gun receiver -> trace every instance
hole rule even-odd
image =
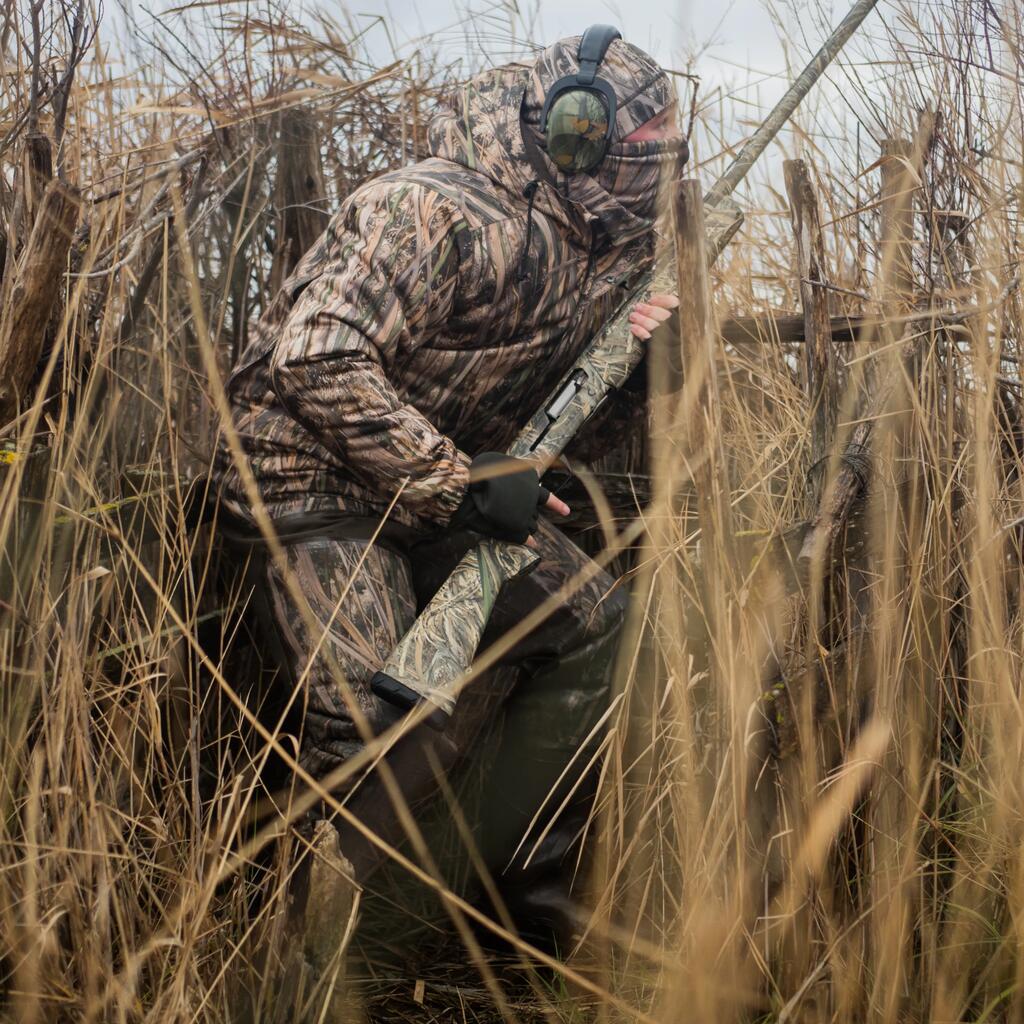
[[[443,728],[455,705],[463,680],[467,677],[491,611],[503,584],[530,569],[540,557],[528,546],[486,538],[465,555],[370,682],[374,694],[406,710],[425,700],[433,707],[426,720],[436,728]],[[612,390],[621,386],[644,356],[645,344],[631,334],[628,316],[634,305],[659,292],[674,292],[676,285],[674,257],[670,252],[662,255],[598,332],[593,341],[523,429],[509,449],[509,455],[534,461],[541,474],[563,451]],[[858,1],[704,198],[709,262],[714,262],[742,224],[743,215],[728,198],[835,56],[878,1]]]

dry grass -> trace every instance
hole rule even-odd
[[[973,1],[882,6],[748,191],[748,225],[713,275],[718,316],[800,308],[779,152],[812,163],[823,209],[832,313],[890,318],[837,350],[839,426],[827,467],[812,474],[801,349],[768,334],[757,344],[717,345],[710,442],[695,443],[696,380],[658,409],[649,445],[603,467],[651,470],[645,534],[627,558],[635,608],[590,836],[594,917],[582,947],[540,967],[527,945],[481,969],[448,923],[473,914],[453,891],[400,854],[367,898],[356,959],[369,1017],[407,1020],[1008,1021],[1024,1019],[1024,708],[1021,697],[1022,486],[1020,230],[1024,67],[1019,9]],[[311,32],[274,7],[257,16],[227,5],[192,11],[203,32],[183,33],[173,19],[154,37],[136,27],[123,61],[94,39],[95,8],[41,1],[5,6],[0,41],[0,201],[4,310],[9,310],[16,261],[41,200],[25,155],[49,146],[55,174],[80,191],[81,212],[33,383],[0,433],[0,1008],[17,1021],[218,1021],[272,1018],[274,980],[263,959],[290,861],[279,823],[255,829],[253,810],[293,753],[251,723],[265,688],[244,622],[245,589],[221,562],[214,530],[195,524],[196,497],[217,431],[222,378],[293,253],[279,179],[281,126],[314,123],[322,143],[325,212],[363,177],[417,158],[431,98],[449,73],[424,44],[415,58],[376,68],[354,26],[320,19]],[[871,480],[838,567],[795,571],[793,540],[835,478],[846,437],[871,409]],[[709,185],[755,112],[724,91],[696,93],[693,172]],[[892,235],[879,189],[894,166],[915,210],[909,264]],[[878,163],[882,138],[908,139],[907,158]],[[718,502],[692,503],[691,470]],[[809,46],[825,34],[800,11]]]

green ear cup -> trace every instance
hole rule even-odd
[[[548,155],[560,170],[568,173],[589,171],[599,164],[605,153],[608,133],[608,111],[601,97],[593,91],[577,88],[565,92],[554,100],[548,115],[546,135]]]

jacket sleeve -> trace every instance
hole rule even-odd
[[[459,267],[457,237],[461,217],[455,204],[427,188],[409,183],[381,182],[361,188],[348,199],[328,228],[326,259],[298,297],[287,318],[271,358],[271,383],[281,403],[366,486],[389,500],[405,484],[398,501],[410,511],[445,524],[460,503],[467,487],[469,458],[412,405],[402,400],[389,378],[398,360],[414,349],[451,311]]]

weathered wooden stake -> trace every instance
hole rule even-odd
[[[730,512],[727,492],[721,478],[724,471],[715,367],[715,329],[705,246],[704,208],[699,183],[695,178],[679,182],[674,203],[681,356],[686,378],[680,410],[683,421],[680,425],[688,465],[696,492],[703,549],[708,557],[731,550]]]
[[[53,175],[52,149],[49,137],[44,133],[37,131],[29,131],[26,136],[17,166],[14,184],[14,201],[8,229],[8,237],[5,241],[5,261],[0,270],[6,276],[30,235],[38,206]]]
[[[892,343],[899,337],[907,321],[907,314],[913,304],[914,284],[912,265],[915,195],[919,182],[921,159],[926,141],[922,135],[914,144],[902,139],[886,139],[882,144],[881,184],[882,198],[881,276],[885,314],[896,322],[882,326],[884,343]],[[879,381],[847,444],[844,463],[823,496],[811,528],[807,534],[799,556],[800,567],[806,572],[817,558],[830,559],[836,540],[844,528],[864,482],[873,420],[884,411],[893,395],[895,379]]]
[[[0,313],[0,424],[14,415],[19,403],[27,399],[26,391],[38,364],[48,323],[62,293],[63,274],[76,223],[79,205],[78,191],[54,179],[48,185],[39,204],[32,232],[14,270],[15,276]]]
[[[915,145],[904,139],[886,139],[882,141],[881,188],[882,197],[881,216],[881,277],[883,288],[883,301],[887,316],[898,316],[908,312],[913,303],[914,283],[912,268],[912,247],[914,231],[914,195],[918,182],[918,173],[914,165],[920,166],[919,154],[915,155]]]
[[[882,414],[892,397],[895,379],[890,379],[881,385],[857,423],[847,443],[843,461],[834,480],[826,490],[811,526],[806,535],[798,557],[798,564],[803,572],[809,572],[809,568],[816,558],[826,559],[824,571],[828,572],[836,541],[846,525],[855,502],[864,486],[869,470],[869,442],[876,419]]]
[[[277,159],[278,163],[275,202],[279,214],[278,231],[271,274],[271,284],[274,292],[286,278],[304,253],[309,249],[326,227],[329,219],[325,204],[326,194],[320,147],[319,124],[309,111],[296,107],[282,113]]]
[[[825,256],[819,207],[807,166],[803,160],[791,160],[784,163],[784,173],[796,243],[799,284],[804,322],[804,364],[811,415],[811,463],[820,470],[812,478],[813,497],[820,497],[825,465],[835,431],[838,405],[835,363],[831,341],[831,330],[826,283]]]

